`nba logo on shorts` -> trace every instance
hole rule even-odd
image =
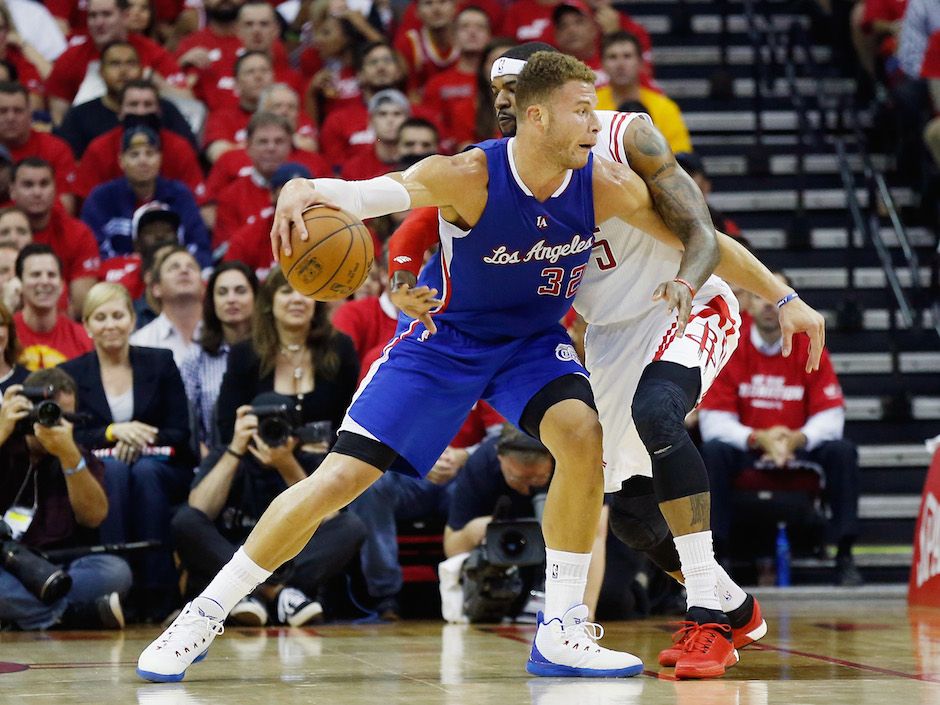
[[[536,227],[539,229],[544,229],[548,227],[547,218],[543,215],[538,215],[536,218]]]

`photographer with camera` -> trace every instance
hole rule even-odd
[[[114,555],[87,555],[60,566],[46,561],[37,551],[80,547],[97,543],[97,528],[108,514],[108,502],[103,486],[104,469],[100,461],[78,447],[73,436],[73,424],[67,418],[76,411],[77,386],[72,378],[58,367],[31,373],[22,385],[13,385],[6,390],[0,410],[0,509],[4,514],[0,576],[0,620],[25,630],[44,629],[60,623],[74,628],[122,628],[125,624],[120,600],[131,586],[131,573],[126,561]]]
[[[260,288],[255,303],[251,339],[232,346],[217,403],[218,434],[224,444],[206,457],[194,482],[187,505],[173,518],[172,529],[178,551],[189,576],[187,593],[197,595],[231,558],[274,497],[315,470],[333,442],[333,433],[350,402],[358,377],[358,360],[349,337],[334,330],[329,321],[327,304],[316,302],[292,290],[280,269],[275,268]],[[300,626],[323,614],[316,598],[321,583],[340,572],[356,556],[365,536],[365,528],[355,515],[346,511],[328,519],[287,569],[278,572],[234,608],[228,618],[238,624],[257,625],[268,623],[269,607],[283,625]]]
[[[169,351],[130,345],[130,335],[135,323],[133,303],[127,290],[119,284],[101,281],[89,290],[83,306],[83,323],[95,349],[61,366],[79,383],[79,410],[88,416],[88,423],[76,431],[78,442],[104,456],[105,484],[111,508],[100,532],[105,543],[124,543],[130,541],[159,541],[163,547],[145,552],[135,563],[135,605],[144,619],[160,621],[179,604],[178,577],[170,546],[171,507],[184,500],[195,462],[190,448],[187,404],[182,379]]]

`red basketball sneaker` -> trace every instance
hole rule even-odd
[[[732,630],[730,625],[713,622],[694,623],[685,639],[685,649],[676,663],[675,676],[679,679],[709,678],[723,675],[726,669],[737,663],[738,654],[732,643]]]
[[[762,616],[759,603],[752,595],[748,595],[744,603],[736,609],[726,614],[732,628],[733,645],[737,650],[757,641],[764,637],[768,630],[766,622]],[[681,627],[673,636],[673,645],[660,652],[658,662],[662,667],[674,667],[685,649],[685,643],[696,623],[690,622],[683,622]]]

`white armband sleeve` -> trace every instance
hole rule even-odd
[[[335,205],[362,220],[408,210],[411,206],[411,198],[406,188],[400,183],[386,176],[381,176],[372,179],[360,181],[345,181],[340,179],[318,178],[313,180],[314,188]]]

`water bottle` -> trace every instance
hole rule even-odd
[[[780,587],[788,587],[790,584],[790,564],[791,556],[786,524],[785,522],[779,522],[776,540],[776,585]]]

